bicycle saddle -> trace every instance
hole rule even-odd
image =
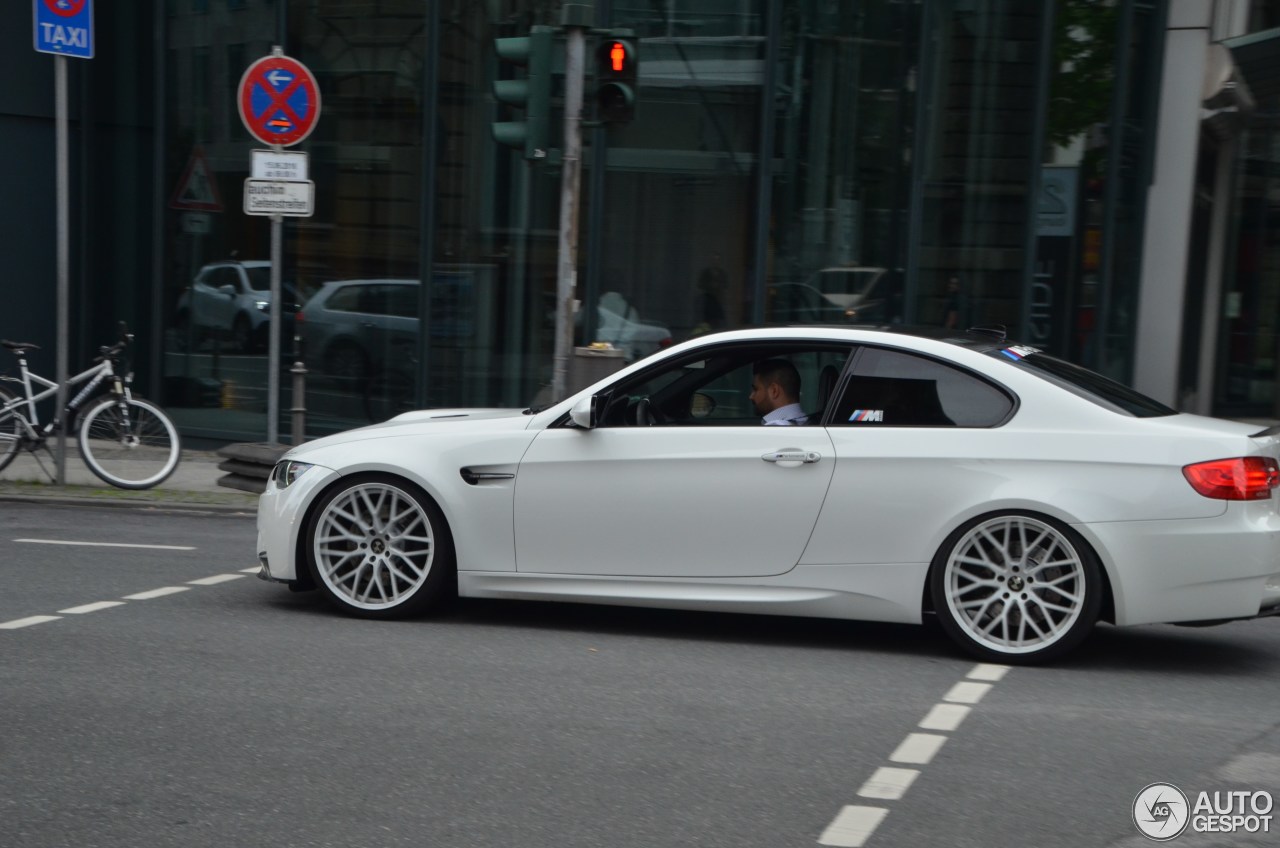
[[[40,350],[39,346],[33,343],[17,342],[6,340],[0,340],[0,345],[16,353],[22,353],[31,350]]]

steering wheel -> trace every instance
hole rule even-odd
[[[634,423],[638,426],[653,426],[663,423],[663,417],[657,410],[648,397],[639,399],[634,408]]]

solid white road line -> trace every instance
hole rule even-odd
[[[991,664],[977,664],[971,672],[967,675],[968,679],[995,682],[1000,681],[1010,669],[1011,666]]]
[[[971,707],[955,704],[936,704],[918,725],[921,729],[951,732],[955,730],[971,711]]]
[[[987,693],[994,684],[963,681],[954,685],[948,693],[942,697],[944,701],[955,703],[974,704],[978,703]]]
[[[62,614],[85,614],[118,606],[124,605],[123,601],[103,601],[83,605],[61,610],[58,611]]]
[[[862,797],[887,800],[897,800],[901,798],[920,774],[919,770],[887,767],[881,767],[865,782],[857,794]]]
[[[59,620],[60,616],[39,615],[0,623],[0,629],[17,629],[39,624],[52,621]]]
[[[198,549],[191,546],[183,546],[96,542],[58,540],[36,539],[12,539],[16,543],[24,543],[71,546],[87,546],[121,548],[167,550],[193,551]]]
[[[862,806],[845,806],[819,838],[819,844],[844,848],[861,848],[874,832],[876,828],[888,813],[888,809]]]
[[[892,762],[923,765],[928,764],[947,740],[946,736],[934,734],[910,733],[888,759]]]
[[[244,578],[244,574],[221,574],[203,578],[187,581],[191,585],[209,586]]]
[[[182,592],[189,591],[189,587],[183,586],[177,587],[171,586],[143,592],[127,596],[123,596],[125,600],[145,600],[157,598]]]

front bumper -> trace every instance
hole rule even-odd
[[[298,563],[298,542],[303,531],[308,509],[315,496],[340,475],[331,469],[314,465],[285,489],[277,488],[274,480],[269,481],[266,490],[259,496],[257,522],[257,551],[260,567],[259,578],[273,582],[294,583],[308,574],[305,563]]]

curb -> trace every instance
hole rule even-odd
[[[100,498],[69,495],[34,495],[4,492],[0,491],[0,502],[85,507],[97,507],[113,509],[141,509],[156,512],[209,513],[235,517],[256,517],[256,505],[219,504],[177,500],[151,500],[120,498]]]

